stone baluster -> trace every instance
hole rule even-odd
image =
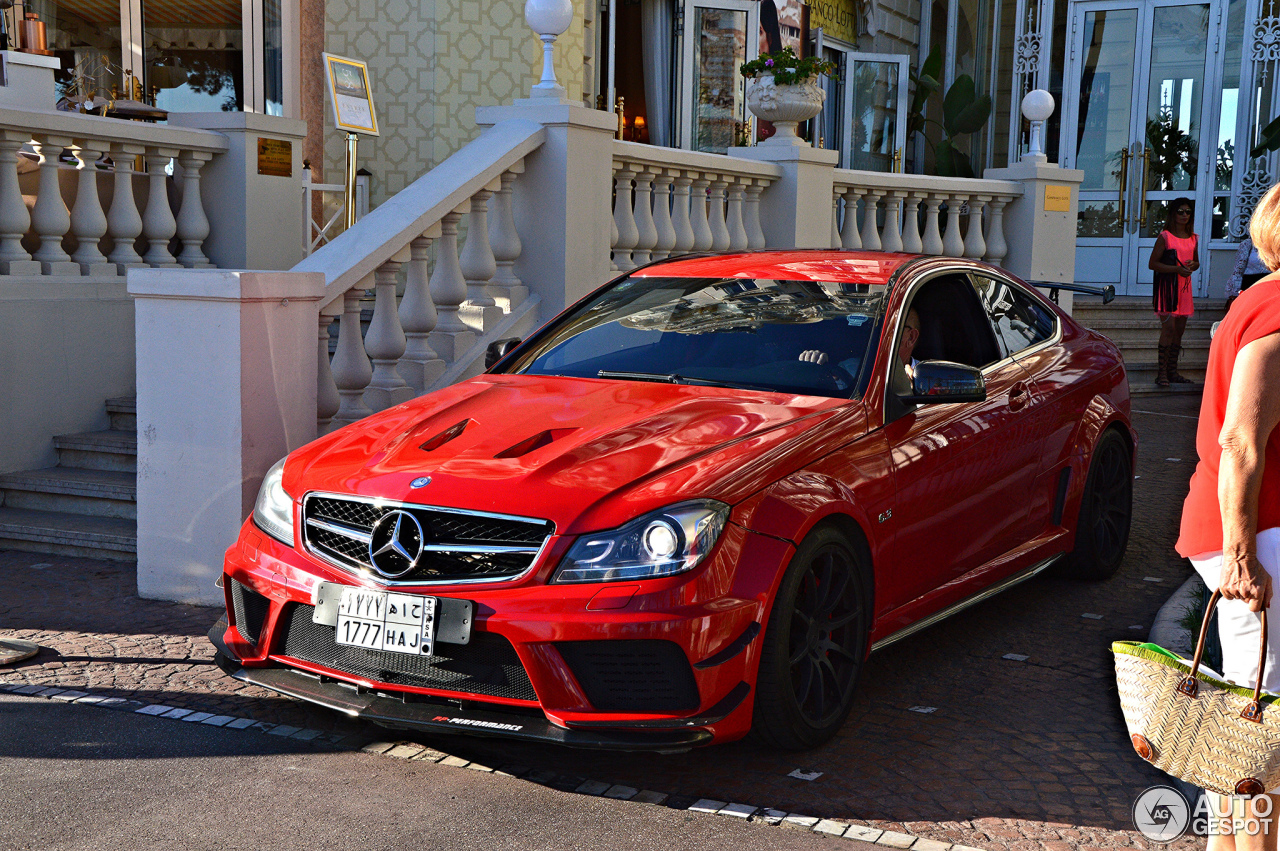
[[[150,246],[144,259],[152,267],[175,268],[179,266],[169,250],[169,244],[176,232],[177,227],[168,196],[168,176],[166,172],[169,163],[178,151],[159,148],[148,148],[145,160],[149,183],[148,199],[143,218],[143,228],[146,239]]]
[[[878,218],[877,211],[879,198],[883,196],[883,192],[872,189],[867,191],[864,197],[863,222],[862,226],[861,239],[863,249],[871,251],[880,251],[882,245],[879,233]]]
[[[768,184],[761,180],[749,180],[745,188],[746,197],[744,207],[745,220],[744,224],[748,234],[748,249],[753,250],[759,250],[765,248],[766,242],[760,222],[760,196]]]
[[[335,317],[322,311],[319,315],[317,391],[317,434],[322,435],[331,430],[332,420],[340,408],[341,400],[331,366],[329,349],[330,339],[330,327]]]
[[[990,196],[973,196],[969,202],[968,230],[964,243],[964,256],[974,259],[982,259],[986,253],[986,245],[983,235],[983,210]]]
[[[671,192],[674,178],[668,169],[658,169],[653,182],[653,220],[656,233],[656,241],[651,255],[654,260],[666,259],[671,254],[677,240],[676,233],[672,220],[671,203]]]
[[[960,220],[962,207],[967,199],[965,196],[957,196],[953,195],[947,199],[948,212],[946,229],[943,238],[943,252],[944,256],[959,257],[964,255],[964,243],[960,233]]]
[[[194,151],[182,151],[178,158],[178,162],[182,169],[182,199],[177,218],[176,235],[183,246],[177,259],[184,266],[190,268],[209,268],[213,265],[203,251],[202,246],[210,232],[210,225],[203,207],[201,188],[201,168],[212,158],[211,154]]]
[[[397,277],[402,263],[393,259],[381,264],[375,272],[375,307],[365,338],[366,350],[373,363],[372,377],[364,396],[365,403],[374,411],[380,411],[406,401],[414,395],[396,368],[406,349],[406,339],[397,310]]]
[[[121,143],[112,143],[111,156],[113,163],[113,197],[108,213],[108,234],[115,244],[108,261],[116,264],[119,274],[124,274],[127,268],[145,265],[142,258],[136,251],[136,242],[143,230],[143,223],[135,198],[133,176],[136,157],[144,151],[142,147]]]
[[[460,265],[467,287],[467,304],[473,306],[494,306],[495,302],[485,289],[497,272],[496,261],[489,240],[487,209],[488,201],[492,194],[486,189],[482,189],[470,198],[469,207],[467,237],[460,256]]]
[[[856,186],[848,186],[843,189],[844,217],[840,243],[843,248],[849,250],[859,250],[863,248],[859,230],[857,212],[858,203],[862,191]]]
[[[490,218],[489,231],[490,242],[496,263],[496,272],[489,288],[497,305],[508,313],[527,299],[528,290],[514,272],[514,264],[519,258],[523,247],[515,225],[512,206],[513,184],[523,169],[523,161],[517,167],[507,171],[502,175],[500,188],[493,198],[493,214]]]
[[[40,262],[42,273],[46,275],[79,275],[81,270],[78,264],[74,264],[62,246],[63,239],[70,230],[71,224],[70,214],[63,200],[59,183],[58,168],[59,160],[63,150],[73,144],[70,138],[54,136],[43,136],[34,140],[34,146],[39,157],[38,193],[31,215],[32,228],[41,241],[32,258]]]
[[[617,229],[617,236],[614,242],[614,261],[618,270],[627,271],[635,267],[632,257],[632,250],[638,242],[639,234],[634,217],[633,204],[632,183],[635,173],[628,164],[622,164],[615,173],[615,191],[614,222]]]
[[[695,237],[690,218],[690,188],[694,177],[682,172],[674,178],[672,223],[675,234],[675,244],[671,253],[678,255],[690,252],[693,248]]]
[[[616,247],[619,237],[619,231],[617,225],[616,218],[611,218],[611,240],[610,261],[610,269],[615,271],[619,269],[614,254],[613,247]]]
[[[838,186],[833,190],[831,217],[831,231],[829,239],[829,243],[832,249],[838,249],[840,246],[840,236],[838,224],[839,219],[841,192]]]
[[[7,274],[40,274],[41,267],[22,246],[21,241],[31,224],[30,214],[24,202],[17,173],[18,152],[29,138],[29,134],[0,129],[0,270]]]
[[[728,248],[732,251],[744,251],[748,249],[749,243],[744,221],[744,187],[742,181],[735,180],[729,185],[728,192],[726,225],[729,233],[729,244]]]
[[[1007,255],[1008,250],[1003,231],[1003,210],[1008,200],[1007,198],[996,197],[990,203],[991,209],[986,258],[992,264],[999,265]]]
[[[725,216],[726,189],[729,181],[722,176],[718,176],[710,183],[709,196],[709,224],[712,235],[712,241],[711,250],[718,252],[727,251],[731,242]]]
[[[440,226],[434,228],[410,243],[410,259],[407,265],[405,290],[399,309],[400,322],[406,337],[406,347],[398,369],[408,385],[419,393],[424,392],[444,373],[445,365],[431,346],[429,338],[432,331],[436,329],[438,321],[437,311],[430,291],[430,279],[428,266],[429,250],[434,234],[439,234]]]
[[[657,241],[657,234],[652,211],[652,187],[653,175],[647,167],[637,167],[634,191],[634,217],[637,234],[637,241],[632,253],[632,263],[637,266],[648,264],[652,258],[652,250]]]
[[[343,310],[339,322],[338,344],[332,361],[331,368],[337,390],[341,400],[339,409],[332,419],[334,425],[340,426],[352,423],[374,413],[363,400],[364,393],[372,377],[373,372],[361,334],[361,299],[365,291],[359,285],[346,292],[343,297]]]
[[[942,202],[945,196],[938,194],[932,193],[927,196],[926,205],[925,227],[922,250],[924,254],[937,256],[943,254],[944,247],[939,227],[939,213]]]
[[[693,180],[690,192],[690,216],[694,237],[692,250],[700,252],[711,250],[713,243],[714,237],[708,221],[707,200],[707,189],[711,180],[700,175]]]
[[[904,203],[902,244],[903,242],[903,251],[916,254],[922,253],[923,249],[919,228],[919,217],[918,212],[920,201],[926,196],[920,193],[907,193]]]
[[[115,266],[110,266],[100,249],[100,241],[107,232],[108,225],[98,192],[98,171],[96,163],[108,147],[108,143],[92,140],[83,140],[75,147],[75,155],[79,162],[75,203],[70,217],[72,234],[76,237],[77,247],[71,259],[79,264],[81,275],[116,275]]]
[[[429,338],[431,346],[447,363],[456,362],[474,343],[474,334],[459,317],[459,309],[467,294],[466,282],[459,264],[457,245],[457,227],[464,209],[469,206],[467,201],[458,209],[443,216],[440,225],[440,236],[436,246],[436,262],[430,278],[429,289],[438,314],[438,323]]]
[[[885,202],[885,220],[882,235],[882,240],[881,250],[888,252],[900,252],[903,248],[903,242],[900,227],[900,219],[902,200],[902,193],[897,191],[891,191]]]

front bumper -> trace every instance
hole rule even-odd
[[[605,730],[575,730],[556,726],[544,718],[493,709],[459,709],[456,705],[419,698],[407,703],[403,696],[392,696],[284,667],[244,668],[223,640],[228,624],[224,617],[209,630],[209,638],[217,650],[215,658],[220,668],[233,678],[389,728],[455,735],[464,734],[564,745],[577,748],[634,751],[679,752],[711,742],[713,735],[706,727],[725,719],[750,692],[745,683],[705,716],[683,719],[675,729],[652,725],[635,731]]]

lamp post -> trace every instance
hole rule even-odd
[[[530,94],[531,98],[553,98],[559,100],[565,99],[566,90],[556,81],[553,59],[553,47],[557,38],[568,29],[573,17],[573,5],[571,0],[527,0],[524,10],[526,22],[540,38],[543,43],[543,68],[540,82],[532,87]]]
[[[1042,89],[1035,89],[1024,96],[1021,105],[1022,114],[1030,123],[1030,133],[1029,148],[1022,158],[1023,162],[1048,162],[1043,147],[1043,133],[1045,122],[1052,116],[1055,106],[1055,100],[1049,92]]]

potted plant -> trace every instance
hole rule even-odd
[[[799,58],[789,46],[779,51],[760,55],[757,59],[744,63],[739,70],[747,80],[747,107],[759,118],[774,125],[776,133],[761,144],[774,145],[804,145],[796,131],[797,124],[815,117],[821,110],[826,94],[818,83],[818,75],[834,73],[834,62],[816,57]]]

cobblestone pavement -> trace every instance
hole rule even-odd
[[[1181,504],[1194,463],[1195,396],[1147,397],[1136,400],[1134,419],[1140,435],[1133,528],[1126,561],[1116,578],[1100,584],[1039,577],[879,653],[870,660],[856,705],[840,736],[822,748],[799,754],[778,753],[747,741],[672,756],[596,753],[475,739],[440,737],[416,741],[484,765],[518,764],[567,786],[576,779],[670,793],[673,801],[703,798],[773,808],[964,845],[1020,851],[1150,846],[1131,825],[1130,809],[1135,796],[1164,777],[1132,753],[1120,714],[1109,647],[1117,639],[1144,638],[1157,609],[1190,572],[1172,550]],[[216,610],[137,599],[132,565],[0,551],[0,634],[36,641],[45,649],[33,660],[0,670],[0,681],[55,686],[323,731],[328,739],[360,745],[390,734],[225,677],[212,663],[212,649],[204,636]],[[822,773],[810,781],[788,776],[796,769]],[[1170,848],[1197,848],[1203,840],[1184,838]]]

